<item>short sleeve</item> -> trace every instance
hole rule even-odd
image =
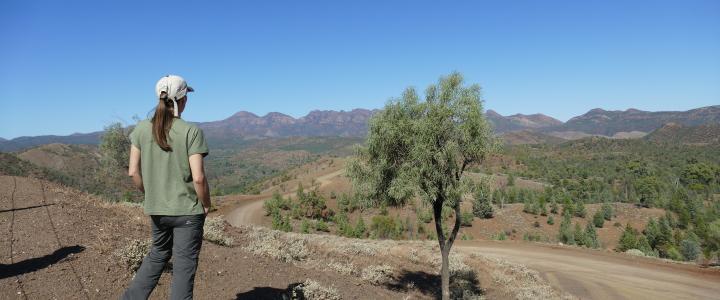
[[[192,127],[189,133],[188,142],[188,156],[196,154],[201,154],[205,157],[209,152],[209,150],[202,130],[196,127]]]
[[[138,148],[139,149],[141,149],[140,142],[139,133],[138,126],[136,126],[130,134],[129,136],[131,144]]]

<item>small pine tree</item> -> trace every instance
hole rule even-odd
[[[574,230],[573,234],[575,242],[578,246],[587,246],[585,234],[581,227],[579,223],[575,223]]]
[[[604,214],[603,212],[599,210],[593,216],[593,220],[592,220],[595,227],[600,228],[602,228],[604,224],[605,219],[604,218]]]
[[[603,216],[604,219],[610,221],[612,218],[614,214],[613,211],[613,209],[610,203],[604,202],[601,209]]]
[[[628,223],[620,238],[617,248],[618,251],[623,252],[632,249],[638,249],[638,231],[631,227],[629,223]]]
[[[366,232],[367,230],[363,219],[362,216],[359,216],[359,217],[354,230],[354,236],[357,238],[363,238],[366,236]]]
[[[592,248],[598,248],[601,246],[600,245],[595,227],[591,222],[588,222],[585,229],[585,246]]]
[[[578,200],[578,203],[575,209],[575,216],[582,218],[585,218],[586,214],[587,214],[583,200]]]
[[[563,219],[560,224],[559,234],[558,239],[562,243],[570,245],[575,244],[575,241],[573,233],[571,227],[570,229],[571,223],[571,217],[568,213],[563,216]]]

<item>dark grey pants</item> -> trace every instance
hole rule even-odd
[[[130,285],[123,295],[121,299],[147,299],[157,284],[166,263],[174,256],[173,263],[170,299],[192,299],[195,275],[202,243],[203,229],[205,218],[204,214],[177,216],[163,216],[155,215],[151,216],[152,230],[152,246],[150,251],[143,261]]]

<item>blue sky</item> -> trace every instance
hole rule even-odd
[[[464,74],[468,82],[482,85],[487,107],[503,114],[540,112],[564,120],[598,106],[605,109],[683,110],[720,103],[720,1],[321,1],[136,1],[4,1],[0,5],[0,137],[9,138],[26,135],[67,134],[100,130],[112,121],[132,122],[132,115],[144,116],[155,106],[154,83],[164,74],[180,74],[198,91],[191,97],[184,118],[193,121],[221,120],[242,109],[261,115],[274,110],[297,117],[315,109],[381,108],[389,98],[399,96],[407,85],[422,90],[440,76],[456,70]]]

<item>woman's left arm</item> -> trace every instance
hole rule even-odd
[[[144,188],[141,171],[141,164],[140,166],[141,158],[141,154],[140,150],[135,145],[131,145],[129,160],[128,175],[132,177],[133,182],[138,189],[144,193]]]

